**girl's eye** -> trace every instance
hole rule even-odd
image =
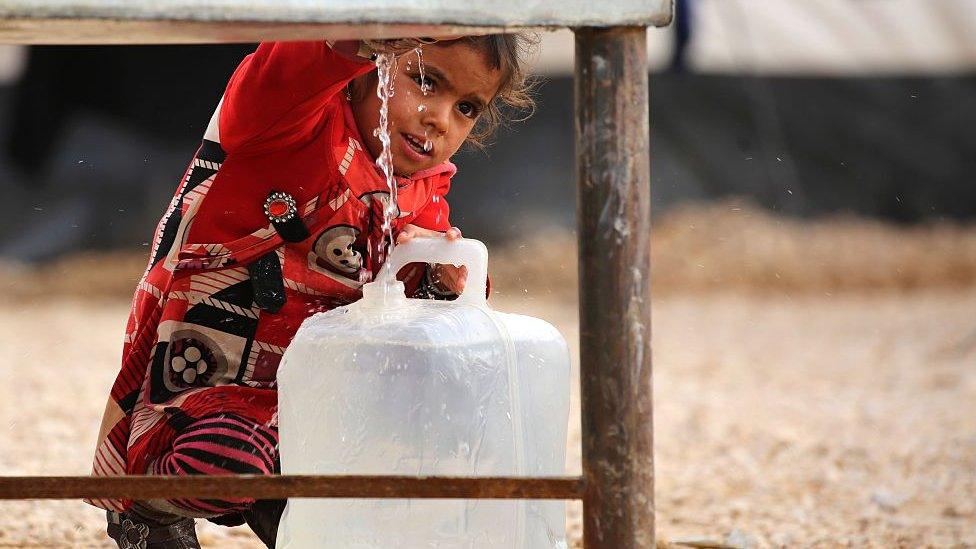
[[[478,116],[479,112],[475,105],[469,102],[460,102],[457,108],[461,114],[469,118],[475,118]]]

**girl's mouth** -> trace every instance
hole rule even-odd
[[[432,155],[433,151],[433,148],[429,143],[426,151],[424,141],[414,135],[405,133],[400,133],[406,146],[410,151],[422,157],[428,157]]]

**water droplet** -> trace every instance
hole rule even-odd
[[[424,96],[426,96],[428,91],[428,86],[427,81],[425,77],[424,65],[422,57],[422,47],[418,47],[413,51],[416,53],[417,57],[419,74],[421,82],[421,91]]]

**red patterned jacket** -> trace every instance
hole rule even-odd
[[[142,474],[169,445],[182,422],[218,412],[232,412],[260,422],[273,422],[277,400],[275,376],[281,356],[302,321],[315,312],[328,310],[361,298],[360,286],[378,273],[383,252],[382,209],[390,198],[389,189],[363,144],[342,90],[350,80],[373,69],[373,63],[337,52],[324,42],[263,43],[234,73],[199,148],[155,232],[149,264],[135,294],[125,336],[121,371],[112,389],[103,418],[92,471],[96,475]],[[442,232],[450,227],[446,197],[455,167],[449,163],[398,180],[396,234],[407,222]],[[295,219],[272,224],[265,205],[273,191],[295,200]],[[125,510],[130,501],[100,500],[90,502],[106,509]],[[416,268],[407,281],[415,287],[422,274]],[[278,200],[272,214],[289,201]]]

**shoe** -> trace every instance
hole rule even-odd
[[[258,500],[252,505],[250,509],[244,512],[243,516],[247,524],[259,539],[270,549],[274,549],[276,541],[278,526],[287,501],[288,500]]]
[[[195,524],[193,518],[183,518],[169,524],[161,524],[130,513],[120,513],[112,511],[107,511],[107,535],[115,541],[120,549],[200,549],[200,545],[195,532]]]

